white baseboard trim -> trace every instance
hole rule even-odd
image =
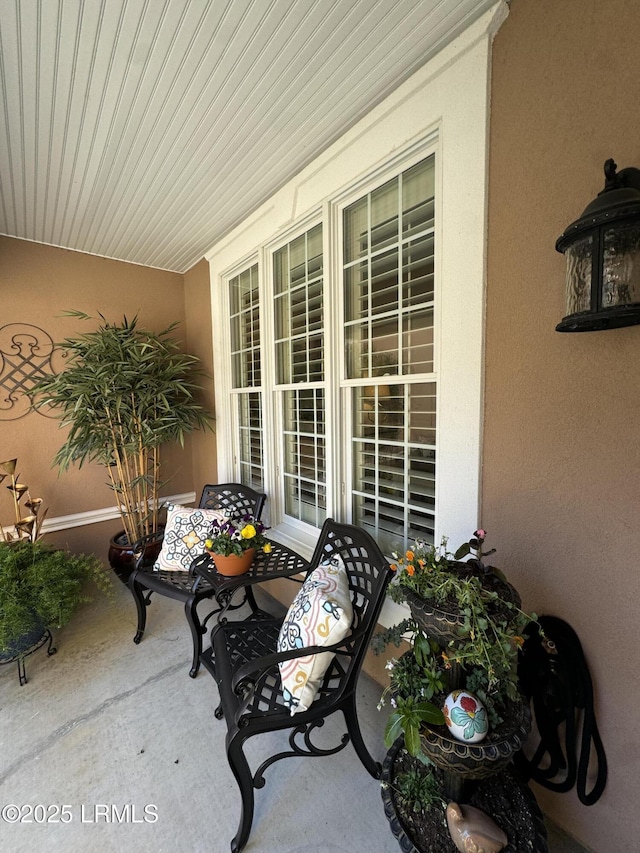
[[[42,533],[45,534],[104,522],[121,518],[117,507],[113,506],[90,511],[52,518],[46,518],[42,526]],[[196,499],[195,492],[179,494],[163,497],[163,502],[187,505],[194,503]]]

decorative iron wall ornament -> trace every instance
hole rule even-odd
[[[39,379],[57,372],[53,361],[62,356],[62,351],[56,348],[49,334],[35,325],[23,323],[13,323],[0,327],[0,420],[16,420],[26,415],[31,411],[37,411],[44,416],[55,417],[49,406],[35,409],[29,394]]]

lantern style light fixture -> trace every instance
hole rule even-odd
[[[605,187],[587,207],[579,218],[567,227],[556,243],[556,250],[566,255],[566,315],[556,327],[556,331],[565,332],[595,331],[640,324],[640,168],[626,168],[617,173],[617,164],[609,158],[604,165]]]

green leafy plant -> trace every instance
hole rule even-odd
[[[492,728],[501,723],[508,702],[519,702],[517,669],[518,651],[523,642],[523,630],[536,616],[520,610],[518,596],[497,568],[485,566],[482,559],[496,550],[483,551],[486,533],[481,528],[453,554],[448,552],[446,539],[437,547],[419,540],[402,555],[394,554],[396,577],[388,593],[397,602],[407,602],[409,595],[427,601],[432,605],[459,618],[458,636],[443,647],[427,637],[413,618],[409,618],[378,633],[372,643],[374,652],[382,653],[389,644],[399,646],[404,639],[412,648],[397,661],[393,659],[386,664],[391,673],[390,684],[383,694],[381,705],[385,704],[387,694],[417,703],[437,697],[445,692],[449,672],[456,671],[460,678],[456,686],[464,686],[484,703]],[[472,558],[466,562],[459,561],[470,554]],[[419,743],[414,739],[410,752]]]
[[[445,649],[433,653],[440,654],[446,667],[456,664],[462,667],[466,675],[466,688],[476,693],[486,706],[495,723],[505,701],[518,699],[517,660],[526,625],[537,617],[521,610],[514,590],[505,582],[504,575],[493,567],[485,567],[481,559],[496,550],[482,552],[485,530],[479,530],[452,555],[447,550],[447,540],[443,539],[439,547],[418,541],[402,555],[395,554],[396,579],[390,588],[390,595],[397,602],[407,601],[407,591],[445,610],[455,612],[461,619],[457,639],[451,641]],[[394,640],[398,632],[389,631],[379,642]],[[459,563],[460,557],[475,554],[467,563]]]
[[[64,471],[71,465],[94,461],[105,466],[109,475],[109,484],[115,494],[129,545],[159,529],[160,455],[162,445],[172,442],[184,443],[185,435],[197,428],[211,427],[213,418],[197,400],[200,389],[197,378],[203,375],[196,357],[183,353],[172,336],[177,322],[158,333],[139,328],[136,317],[129,321],[125,315],[121,323],[109,323],[100,313],[98,328],[56,344],[69,356],[67,367],[58,374],[44,377],[31,391],[37,407],[50,406],[59,414],[61,426],[69,428],[67,439],[54,457],[54,464]],[[99,320],[77,310],[64,313],[83,320]]]
[[[405,805],[408,811],[429,811],[435,807],[443,809],[446,804],[441,794],[438,782],[434,774],[425,768],[412,768],[400,774],[394,779],[393,787],[399,798]]]
[[[404,631],[403,636],[398,638],[397,646],[402,638],[410,639],[413,645],[411,653],[402,655],[399,659],[391,658],[385,666],[391,673],[391,683],[384,693],[381,701],[383,705],[388,692],[402,696],[412,696],[418,699],[430,700],[444,689],[445,683],[442,661],[438,662],[438,645],[421,632],[412,620],[405,620],[402,624]],[[379,645],[383,635],[379,633],[373,650],[377,653],[387,645]]]
[[[264,535],[265,527],[262,522],[250,516],[245,516],[240,519],[232,519],[220,522],[213,520],[209,535],[205,542],[205,548],[212,553],[222,556],[228,556],[232,555],[241,556],[246,550],[261,548],[267,552],[272,549]]]
[[[422,754],[420,740],[420,730],[424,722],[439,725],[444,723],[443,712],[432,703],[427,701],[418,701],[412,696],[405,698],[398,696],[394,701],[395,708],[390,715],[385,728],[384,741],[386,746],[390,747],[400,735],[404,734],[406,750],[412,755],[419,758]]]
[[[38,627],[56,628],[67,624],[79,604],[91,599],[86,590],[87,581],[93,581],[96,587],[106,593],[110,593],[112,587],[110,578],[97,558],[80,554],[74,554],[26,539],[9,543],[0,543],[0,653],[9,651],[16,642]]]

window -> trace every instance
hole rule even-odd
[[[233,394],[237,428],[237,449],[236,456],[238,475],[241,482],[260,491],[264,489],[264,471],[262,403],[261,381],[262,383],[258,265],[256,264],[229,280],[230,330],[230,352]]]
[[[323,252],[322,226],[318,225],[278,250],[273,257],[273,293],[275,336],[276,389],[283,430],[283,444],[279,453],[284,495],[284,511],[287,515],[320,528],[326,517],[324,329]]]
[[[490,9],[309,164],[256,208],[255,212],[214,245],[210,253],[219,478],[263,482],[272,535],[309,557],[324,517],[366,525],[387,551],[413,535],[462,542],[479,522],[487,185],[486,179],[491,41],[506,12],[503,4]]]
[[[352,382],[351,489],[353,496],[352,516],[355,523],[368,529],[388,550],[414,537],[434,541],[436,438],[436,386],[434,370],[434,285],[435,157],[431,156],[345,208],[343,216],[344,341],[346,357],[346,379]]]
[[[258,284],[258,264],[230,279],[230,331],[233,386],[237,402],[238,475],[249,484],[268,482],[271,495],[276,482],[267,475],[264,453],[263,405],[274,409],[266,415],[274,423],[273,464],[283,513],[288,519],[320,528],[329,511],[368,529],[388,551],[417,536],[434,542],[436,458],[436,414],[437,382],[434,361],[435,154],[431,155],[345,207],[342,213],[342,240],[329,248],[342,270],[332,298],[325,291],[325,266],[322,222],[265,254],[272,273]],[[260,306],[272,306],[273,335],[260,339]],[[331,337],[336,345],[328,346],[327,324],[336,325],[343,316],[342,332]],[[327,403],[334,389],[342,392],[334,414],[328,416]],[[327,430],[340,453],[327,460]],[[260,368],[262,363],[274,365],[271,376]]]

